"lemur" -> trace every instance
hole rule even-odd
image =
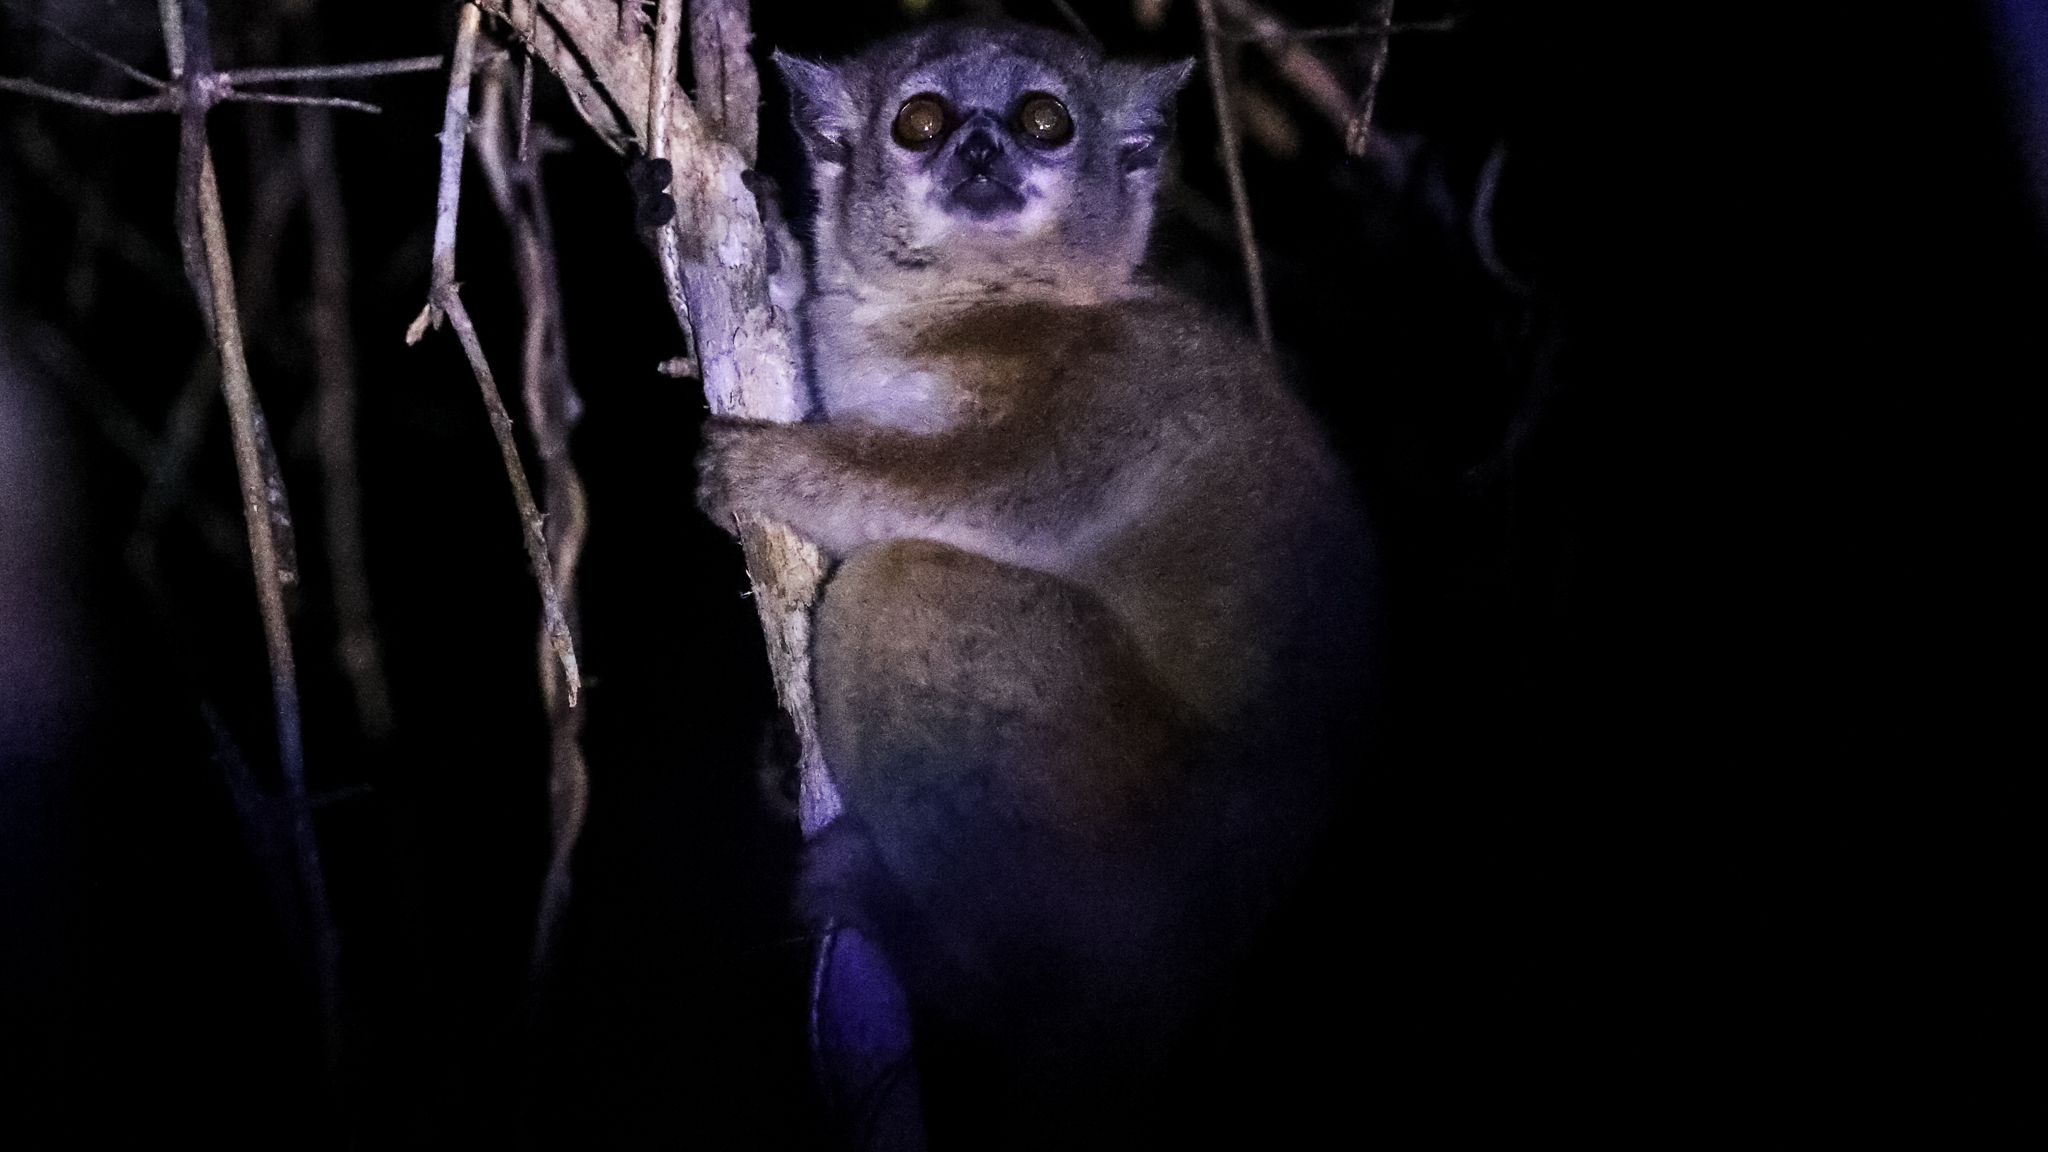
[[[810,843],[801,899],[808,918],[857,942],[880,1001],[908,1015],[921,1068],[942,1035],[985,1056],[987,1130],[962,1145],[1084,1143],[1158,1065],[1194,1006],[1229,970],[1300,865],[1366,714],[1373,553],[1342,466],[1266,354],[1233,324],[1141,276],[1175,99],[1193,65],[1113,62],[1070,36],[1009,22],[928,25],[834,66],[777,54],[818,195],[805,314],[819,416],[801,425],[710,420],[700,463],[700,506],[728,528],[741,511],[787,523],[835,563],[816,611],[814,683],[826,762],[845,811]],[[848,1105],[859,1111],[916,1110],[913,1095]]]

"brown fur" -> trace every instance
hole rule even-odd
[[[1256,346],[1194,305],[1135,283],[1177,90],[1188,65],[1120,65],[1057,33],[1002,24],[930,25],[837,66],[781,58],[819,199],[807,324],[822,422],[797,425],[707,424],[698,498],[716,520],[750,513],[786,523],[837,559],[816,614],[814,682],[826,763],[845,810],[809,844],[802,897],[805,914],[873,941],[912,1009],[919,1062],[959,1063],[929,1047],[964,1034],[992,1061],[967,1077],[987,1096],[957,1146],[1074,1147],[1108,1141],[1129,1092],[1153,1072],[1196,1001],[1242,953],[1322,822],[1338,765],[1363,726],[1362,661],[1370,555],[1342,473],[1309,417]],[[886,128],[903,98],[937,91],[974,127],[920,152],[894,145]],[[1053,92],[1075,115],[1073,142],[1050,151],[995,137],[1025,91]],[[983,222],[952,211],[955,193],[982,178],[1012,181],[1027,205],[1011,218]],[[892,998],[821,990],[820,1019],[863,1021],[848,1034],[888,1034]],[[1003,152],[1001,166],[962,168],[967,139]]]
[[[785,521],[841,559],[818,609],[816,685],[826,756],[852,825],[865,833],[920,944],[878,927],[916,995],[988,1022],[1020,1011],[1069,1045],[1114,1023],[1121,1045],[1137,1043],[1138,1019],[1157,1025],[1235,953],[1310,833],[1331,772],[1333,726],[1356,722],[1357,699],[1344,699],[1358,650],[1365,551],[1341,473],[1310,420],[1257,353],[1185,303],[1163,298],[1094,305],[994,304],[938,319],[912,341],[905,358],[961,390],[965,417],[945,433],[919,434],[862,424],[724,425],[709,429],[701,499],[717,518],[742,510]],[[843,884],[813,910],[858,924],[876,916]]]

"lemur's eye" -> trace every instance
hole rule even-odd
[[[922,150],[944,134],[947,124],[947,108],[943,99],[935,94],[925,93],[911,97],[903,103],[892,125],[892,135],[898,144],[908,149]]]
[[[1018,128],[1031,140],[1047,146],[1056,146],[1066,143],[1073,134],[1073,122],[1067,109],[1058,99],[1046,92],[1027,93],[1020,105],[1018,113]]]

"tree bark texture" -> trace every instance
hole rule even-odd
[[[680,92],[670,94],[666,149],[673,166],[678,253],[707,401],[714,415],[788,423],[803,418],[806,408],[794,318],[770,301],[767,262],[769,242],[757,203],[745,180],[757,135],[759,80],[746,50],[749,37],[745,2],[701,0],[691,5],[693,52],[704,113]],[[647,146],[654,40],[645,27],[622,29],[613,0],[536,0],[532,16],[527,2],[478,0],[478,5],[561,79],[579,115],[615,150]],[[751,522],[739,526],[778,697],[802,741],[800,815],[807,836],[835,816],[840,805],[820,755],[810,677],[810,615],[825,569],[819,550],[777,523]]]

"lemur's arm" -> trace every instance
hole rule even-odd
[[[699,465],[698,504],[717,522],[730,526],[736,513],[752,513],[784,523],[828,552],[841,557],[864,545],[886,539],[930,539],[1011,563],[1051,568],[1106,517],[1114,519],[1129,500],[1120,497],[1133,466],[1143,464],[1145,453],[1108,454],[1082,451],[1078,444],[1020,442],[998,427],[957,434],[922,435],[864,425],[772,424],[715,419],[707,422]]]

